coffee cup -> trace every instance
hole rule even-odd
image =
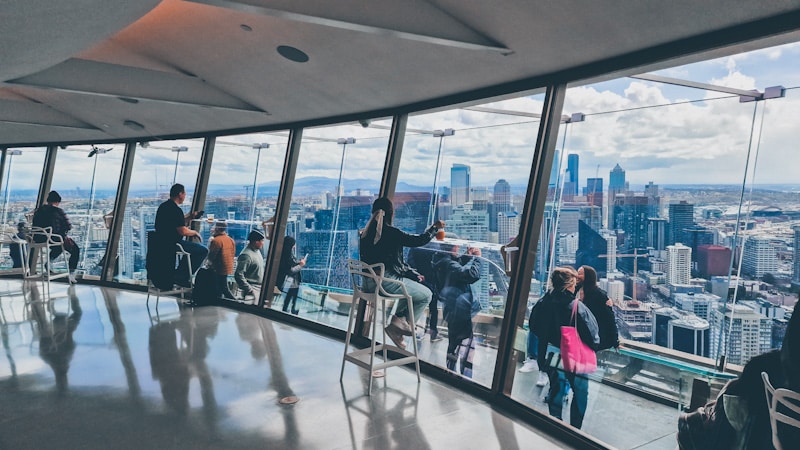
[[[442,240],[444,239],[446,234],[443,228],[436,232],[436,239],[441,241]]]

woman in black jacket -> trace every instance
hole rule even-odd
[[[581,290],[581,299],[595,317],[598,323],[600,342],[599,346],[597,350],[619,347],[619,341],[615,315],[612,308],[612,302],[608,297],[607,293],[598,287],[597,282],[597,272],[590,266],[583,265],[578,270],[578,279]]]
[[[415,323],[433,297],[431,290],[420,282],[425,279],[403,260],[403,247],[420,247],[430,242],[434,235],[440,228],[444,228],[444,222],[440,220],[433,224],[423,233],[419,235],[408,234],[391,225],[394,211],[392,201],[384,196],[375,200],[372,207],[372,216],[364,229],[360,231],[360,259],[367,264],[383,263],[385,268],[383,277],[400,281],[404,284],[407,292],[412,299],[413,311],[413,321],[408,318],[408,309],[405,300],[398,303],[395,314],[391,319],[390,325],[386,327],[386,333],[398,347],[405,348],[404,337],[413,335]],[[384,283],[383,288],[389,293],[400,293],[402,288],[395,283]]]
[[[570,424],[577,428],[581,428],[588,403],[588,380],[587,376],[564,371],[561,365],[560,345],[561,341],[561,327],[576,325],[581,341],[594,350],[599,344],[599,339],[597,322],[589,309],[575,298],[577,283],[577,273],[572,267],[558,267],[553,270],[550,277],[550,289],[535,306],[531,322],[532,330],[539,339],[539,355],[548,354],[544,360],[550,383],[550,389],[547,400],[550,415],[561,419],[564,395],[567,382],[572,388],[574,393],[570,408]],[[575,322],[572,321],[572,308],[577,307]]]

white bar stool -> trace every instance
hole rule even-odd
[[[370,265],[358,260],[350,259],[348,263],[352,281],[353,299],[350,310],[340,377],[340,382],[342,381],[345,363],[350,362],[369,371],[369,384],[368,395],[371,395],[372,383],[375,371],[385,369],[389,367],[415,363],[418,382],[420,381],[420,372],[417,343],[416,339],[412,336],[413,351],[409,351],[388,343],[385,329],[387,325],[387,301],[392,306],[395,301],[407,301],[410,324],[414,322],[412,300],[401,281],[385,278],[381,275],[386,272],[383,263]],[[371,334],[371,346],[363,349],[350,350],[350,344],[356,312],[361,300],[365,301],[368,308],[365,321],[369,322]],[[392,294],[385,291],[382,283],[397,283],[401,287],[402,294]],[[405,356],[392,360],[388,359],[388,349]],[[376,352],[382,352],[383,362],[375,363]],[[378,344],[376,338],[379,327],[382,332],[382,343]]]

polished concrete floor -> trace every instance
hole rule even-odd
[[[0,320],[4,358],[0,358],[0,449],[188,448],[351,449],[423,449],[454,448],[465,449],[568,448],[562,443],[526,424],[501,415],[486,404],[442,383],[424,377],[419,384],[413,371],[406,368],[389,368],[386,377],[374,380],[373,396],[367,396],[367,373],[348,363],[342,384],[338,383],[343,343],[253,315],[216,307],[180,308],[174,299],[162,299],[157,312],[152,299],[147,309],[144,294],[113,289],[53,283],[49,295],[41,284],[0,278]]]

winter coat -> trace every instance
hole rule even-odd
[[[578,333],[582,341],[592,349],[597,350],[600,342],[598,325],[596,319],[588,308],[575,298],[575,294],[568,291],[549,291],[534,307],[531,316],[531,329],[539,339],[538,354],[542,355],[546,353],[548,343],[555,347],[560,348],[562,326],[572,326],[571,318],[572,314],[573,302],[578,301],[576,319]]]
[[[597,350],[601,350],[619,346],[619,338],[615,315],[612,308],[606,304],[608,297],[604,290],[597,288],[588,290],[584,290],[584,296],[583,303],[592,313],[597,321],[599,329],[600,344]]]

